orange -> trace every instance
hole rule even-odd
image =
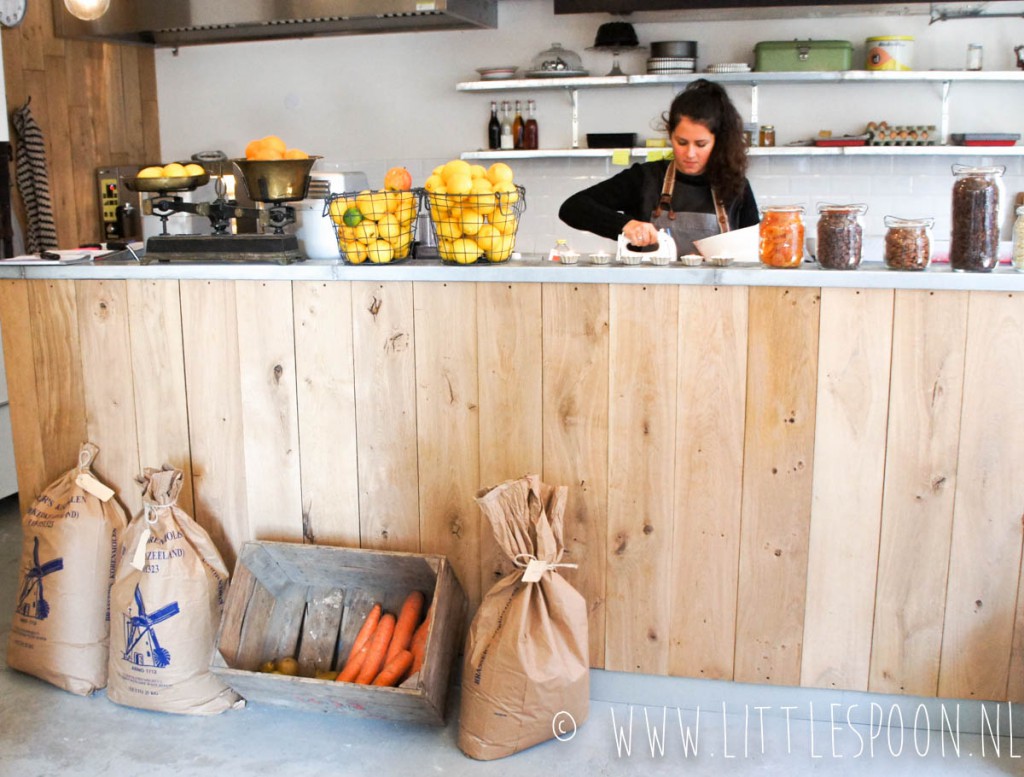
[[[265,148],[274,151],[276,151],[283,155],[288,148],[282,139],[275,135],[269,135],[264,137],[261,141]]]
[[[284,154],[283,158],[288,159],[308,159],[309,155],[305,152],[301,150],[297,149],[287,149]]]

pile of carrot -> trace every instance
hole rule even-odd
[[[384,686],[395,686],[419,670],[422,665],[432,609],[423,617],[425,597],[421,591],[413,591],[406,598],[397,616],[391,613],[384,612],[380,604],[375,604],[366,617],[354,641],[347,660],[342,670],[337,676],[337,681]]]

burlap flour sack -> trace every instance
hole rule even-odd
[[[125,512],[112,497],[113,492],[93,477],[90,468],[99,448],[87,442],[80,449],[79,464],[46,488],[22,517],[23,543],[18,591],[7,651],[8,666],[35,676],[74,693],[87,695],[106,685],[109,624],[109,596],[118,544],[126,524]]]
[[[207,533],[175,504],[182,485],[183,473],[176,469],[145,470],[144,511],[131,521],[126,531],[111,597],[111,632],[107,697],[118,704],[165,712],[195,714],[217,714],[239,703],[239,697],[208,670],[228,583],[228,571]]]
[[[478,495],[477,501],[492,527],[499,546],[518,568],[492,587],[483,600],[468,630],[463,666],[459,742],[462,751],[475,759],[490,760],[506,756],[552,738],[554,717],[561,712],[569,712],[579,726],[589,713],[589,674],[587,610],[584,598],[556,571],[563,554],[563,521],[567,489],[543,485],[537,476],[504,483]]]

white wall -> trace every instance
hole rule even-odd
[[[393,164],[407,165],[419,185],[433,166],[486,143],[485,127],[492,98],[536,99],[542,147],[568,147],[570,139],[569,101],[561,89],[524,93],[458,93],[454,84],[477,78],[476,67],[503,65],[528,68],[534,55],[556,41],[580,54],[592,75],[604,74],[612,65],[609,54],[588,50],[599,25],[614,18],[604,14],[553,15],[551,0],[500,0],[498,30],[404,33],[190,47],[156,52],[161,139],[167,161],[215,148],[240,157],[248,140],[274,132],[290,144],[368,174],[372,186],[381,184],[382,173]],[[914,35],[916,69],[962,69],[968,41],[984,44],[986,70],[1014,69],[1013,45],[1024,43],[1021,19],[971,19],[928,24],[928,16],[876,16],[747,21],[681,22],[664,13],[640,15],[634,23],[641,42],[681,39],[699,41],[699,69],[714,62],[753,62],[753,46],[760,40],[839,39],[854,43],[854,68],[863,66],[865,38],[877,35]],[[869,203],[868,233],[881,235],[883,215],[937,216],[937,237],[948,231],[951,157],[752,158],[750,177],[760,203],[858,201]],[[896,85],[849,84],[760,86],[760,120],[776,126],[779,144],[814,136],[820,128],[837,134],[860,132],[870,119],[899,124],[939,124],[939,86],[935,84]],[[565,159],[514,161],[517,181],[526,185],[528,203],[517,246],[527,252],[546,251],[556,236],[569,237],[581,251],[608,245],[605,241],[567,229],[557,221],[558,204],[570,193],[617,170],[607,160]],[[581,131],[636,131],[643,137],[654,137],[656,120],[675,94],[671,87],[587,90],[580,93]],[[951,131],[1021,131],[1024,126],[1024,97],[1015,85],[953,84]],[[1024,191],[1024,171],[1019,157],[972,157],[967,162],[1007,164],[1006,192]],[[647,51],[624,53],[621,66],[628,73],[645,72]],[[744,115],[750,110],[750,87],[730,86],[729,90]]]

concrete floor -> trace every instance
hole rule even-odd
[[[252,706],[215,717],[176,716],[134,710],[110,703],[102,692],[83,699],[11,670],[0,660],[0,777],[86,776],[144,774],[148,777],[226,777],[230,775],[321,776],[428,774],[469,775],[581,775],[775,775],[1024,775],[1024,739],[1010,737],[1006,718],[1016,710],[1007,706],[886,696],[752,686],[718,682],[681,680],[593,671],[590,718],[567,742],[553,740],[503,760],[486,763],[467,759],[457,747],[457,689],[453,692],[448,726],[440,729]],[[0,501],[0,654],[4,656],[17,584],[21,534],[16,497]],[[960,736],[927,729],[922,723],[926,713],[934,727],[944,711],[951,720],[960,712]],[[983,713],[994,725],[998,714],[1002,733],[980,735]],[[1024,735],[1024,712],[1012,724],[1018,737]],[[684,735],[688,732],[696,747],[684,748]]]

